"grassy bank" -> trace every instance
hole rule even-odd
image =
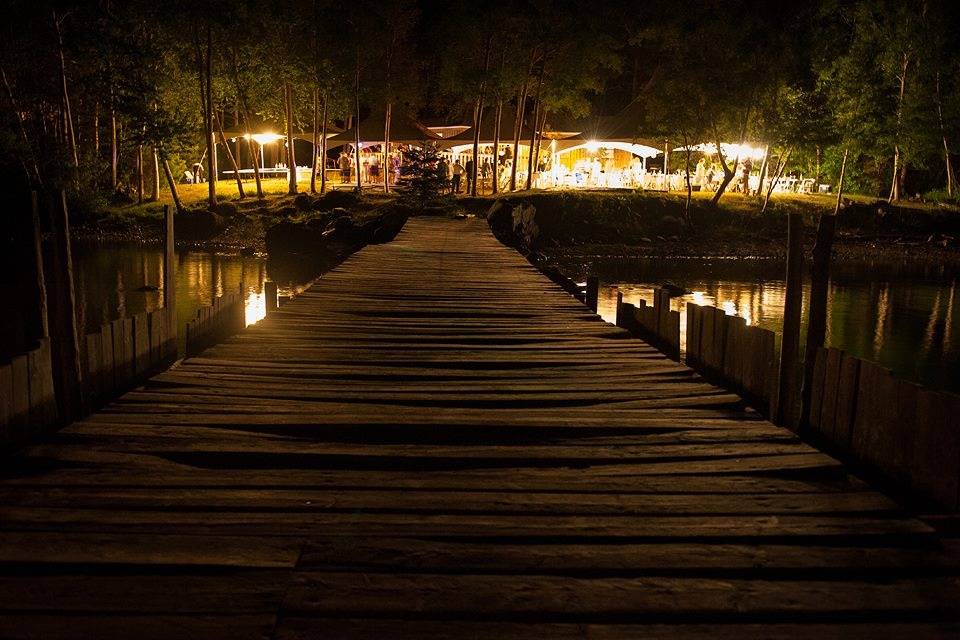
[[[178,244],[221,250],[265,251],[265,232],[277,224],[295,222],[316,224],[323,221],[323,214],[337,208],[344,209],[357,224],[362,224],[391,199],[376,191],[365,192],[362,198],[356,198],[348,191],[334,192],[322,198],[308,194],[309,182],[298,184],[300,194],[293,196],[287,195],[288,185],[286,179],[274,178],[262,180],[265,198],[256,198],[255,183],[244,183],[246,198],[240,199],[235,181],[217,181],[217,207],[211,212],[207,202],[208,188],[207,183],[179,185],[179,195],[186,212],[178,218]],[[94,202],[71,207],[75,237],[82,240],[153,243],[162,242],[164,206],[174,206],[169,190],[162,190],[160,200],[142,203]]]
[[[833,212],[836,197],[791,195],[774,198],[766,213],[760,214],[762,200],[739,194],[726,194],[717,207],[710,205],[710,194],[694,194],[688,221],[684,212],[684,194],[643,192],[526,191],[489,198],[463,199],[464,206],[480,215],[499,202],[498,224],[501,231],[509,225],[531,250],[550,255],[575,254],[640,256],[697,255],[782,255],[785,244],[787,213],[802,214],[810,244],[820,215]],[[853,195],[845,199],[838,221],[838,255],[872,254],[880,250],[895,253],[921,253],[954,261],[960,258],[960,210],[913,202],[892,205]]]

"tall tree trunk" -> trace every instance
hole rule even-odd
[[[234,141],[234,152],[235,162],[238,167],[242,167],[242,145],[241,141],[242,137],[239,133],[241,124],[240,119],[239,106],[235,106],[233,113],[233,125],[238,134]]]
[[[544,130],[547,119],[547,108],[541,108],[541,114],[536,132],[536,144],[534,152],[534,167],[539,167],[539,161],[544,134]]]
[[[150,201],[155,202],[159,201],[160,195],[160,172],[158,152],[155,146],[152,149],[152,169],[151,192]]]
[[[224,132],[222,119],[214,112],[216,126],[224,149],[233,170],[237,186],[239,199],[245,199],[245,193],[237,160],[234,156]]]
[[[240,118],[242,118],[248,150],[251,160],[258,199],[263,199],[264,195],[259,167],[259,156],[256,141],[250,135],[249,109],[241,83],[236,48],[230,47],[232,74],[233,81],[237,96],[237,109]],[[239,135],[237,140],[238,150],[238,163],[239,159]]]
[[[765,213],[769,203],[772,193],[775,189],[784,171],[792,151],[789,147],[785,152],[783,157],[778,159],[778,163],[776,172],[767,189],[761,211],[761,213]]]
[[[182,213],[184,209],[181,201],[179,195],[176,183],[169,165],[169,161],[164,157],[162,164],[171,194],[177,213]]]
[[[535,169],[534,162],[534,150],[537,136],[540,108],[541,110],[541,94],[547,61],[545,57],[541,64],[540,71],[538,75],[536,93],[534,98],[532,132],[531,131],[530,146],[528,152],[528,167],[527,176],[525,181],[527,190],[531,189],[533,184],[533,173]]]
[[[310,189],[311,194],[317,194],[316,186],[318,151],[318,113],[319,91],[315,86],[313,93],[312,120],[312,145],[311,166]]]
[[[899,142],[902,119],[903,106],[907,74],[910,62],[908,55],[904,54],[901,64],[899,79],[900,83],[896,119],[896,138],[891,186],[888,202],[898,201],[901,197],[900,189],[902,180],[900,175],[903,170],[901,166],[901,155]]]
[[[212,76],[212,58],[213,44],[212,27],[208,22],[206,41],[206,57],[201,52],[197,42],[198,74],[199,74],[205,132],[205,141],[207,149],[207,158],[208,206],[213,209],[216,205],[216,184],[217,178],[216,169],[216,146],[213,131]]]
[[[21,140],[30,157],[30,163],[29,168],[24,161],[24,167],[28,177],[28,181],[32,180],[37,188],[42,187],[42,181],[33,146],[28,136],[24,121],[24,117],[4,69],[1,65],[0,72],[8,98],[10,105],[18,124],[18,128]]]
[[[98,162],[100,155],[100,143],[99,120],[99,114],[100,104],[98,100],[94,106],[92,128],[92,136],[93,156]]]
[[[390,132],[392,113],[392,101],[388,100],[386,104],[384,128],[384,145],[382,150],[383,158],[383,166],[382,168],[384,193],[390,193],[389,182],[389,159],[390,137]]]
[[[323,98],[322,115],[321,134],[321,138],[320,142],[321,146],[320,154],[321,168],[321,176],[320,193],[323,194],[326,190],[326,167],[327,145],[327,94],[325,90]]]
[[[356,188],[358,195],[362,190],[362,186],[360,172],[361,165],[360,146],[361,141],[360,137],[360,50],[359,42],[356,46],[355,81],[354,87],[355,109],[355,158]]]
[[[479,152],[480,130],[482,122],[484,107],[484,103],[486,99],[486,86],[492,40],[492,32],[488,36],[485,44],[484,53],[484,67],[480,90],[475,103],[473,123],[474,125],[474,133],[472,159],[473,165],[470,178],[471,181],[470,196],[475,197],[478,191],[477,185],[479,172]]]
[[[517,166],[519,159],[519,145],[524,112],[527,95],[527,79],[525,79],[518,94],[513,144],[513,154],[510,178],[510,191],[516,191],[516,182]]]
[[[764,146],[764,153],[759,173],[759,177],[757,189],[755,190],[754,195],[758,196],[762,194],[764,190],[763,188],[764,182],[769,171],[770,144]]]
[[[482,97],[478,96],[475,101],[473,112],[473,129],[472,152],[472,166],[469,178],[471,182],[469,195],[473,197],[477,196],[477,184],[479,157],[480,129],[482,122]]]
[[[816,145],[815,166],[816,169],[815,174],[815,182],[814,191],[819,193],[819,188],[822,178],[822,168],[823,150],[820,145]]]
[[[118,135],[118,126],[116,112],[111,97],[111,110],[110,114],[111,120],[111,190],[116,191],[118,184],[119,158]]]
[[[525,189],[530,190],[533,185],[533,174],[535,169],[534,162],[534,153],[537,137],[537,127],[540,116],[539,112],[540,108],[539,99],[535,99],[533,109],[533,123],[530,140],[527,163],[527,173],[525,183]]]
[[[685,156],[685,177],[687,190],[685,202],[685,216],[688,227],[692,228],[691,213],[692,191],[692,186],[690,174],[691,166],[691,152],[689,136],[685,134],[683,135]]]
[[[935,76],[935,98],[939,127],[943,146],[946,174],[946,188],[948,197],[952,198],[954,196],[955,178],[950,156],[951,155],[946,133],[942,108],[940,70],[937,70]]]
[[[287,145],[288,183],[288,195],[295,195],[297,192],[297,169],[295,153],[295,146],[293,116],[293,89],[289,82],[285,82],[284,86],[286,111]]]
[[[502,98],[498,98],[495,114],[495,118],[493,140],[493,153],[492,194],[497,194],[499,190],[499,179],[500,173],[499,168],[499,150],[501,127],[502,111],[503,105]]]
[[[59,19],[55,10],[52,15],[57,39],[60,74],[64,115],[64,132],[67,142],[72,164],[75,170],[79,171],[79,156],[67,81],[64,48]]]
[[[144,199],[144,185],[143,154],[143,145],[139,144],[137,148],[136,165],[137,189],[137,200],[138,204],[142,204]]]
[[[258,199],[264,199],[265,195],[263,190],[261,174],[260,173],[260,155],[259,144],[251,137],[248,141],[248,148],[252,161],[252,165],[257,193]]]
[[[892,177],[890,191],[888,197],[888,202],[893,202],[900,199],[900,149],[898,144],[897,144],[894,151]]]
[[[723,194],[735,175],[735,171],[736,167],[739,162],[739,157],[735,157],[732,170],[727,164],[725,156],[723,152],[719,135],[715,135],[717,155],[724,173],[724,177],[711,200],[711,205],[717,205]]]

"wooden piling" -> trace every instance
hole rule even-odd
[[[599,279],[595,276],[588,276],[586,283],[586,295],[585,300],[586,304],[593,312],[597,312],[598,308],[599,284]]]
[[[164,358],[175,356],[177,341],[176,279],[177,263],[175,249],[175,237],[174,210],[168,205],[164,205],[165,229],[164,274],[164,305],[166,312],[165,351]]]
[[[812,254],[811,286],[808,327],[805,347],[804,368],[799,425],[800,429],[808,429],[811,421],[811,411],[816,411],[816,407],[812,407],[812,387],[817,350],[825,345],[830,260],[835,232],[837,216],[841,205],[846,161],[848,152],[845,151],[841,168],[837,199],[833,213],[821,215],[818,226],[817,236]]]
[[[790,213],[788,219],[788,244],[783,331],[779,369],[777,401],[774,422],[781,426],[793,427],[794,404],[793,400],[796,389],[796,385],[802,305],[803,249],[803,223],[801,213]]]

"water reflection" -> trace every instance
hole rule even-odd
[[[944,266],[917,265],[905,261],[900,263],[835,264],[829,287],[827,345],[843,349],[852,355],[879,362],[901,376],[933,387],[960,392],[960,299],[957,295],[958,271]],[[686,302],[713,305],[745,318],[746,323],[781,331],[785,290],[782,262],[773,260],[659,259],[601,261],[591,265],[564,265],[567,270],[582,277],[588,272],[596,273],[602,280],[598,312],[609,321],[614,321],[616,294],[621,291],[626,302],[637,303],[641,298],[652,304],[654,287],[665,282],[672,282],[691,292],[672,300],[671,307],[681,313],[681,342],[686,343]],[[807,281],[804,292],[803,331],[806,327],[810,285]]]
[[[156,309],[164,305],[162,288],[164,263],[162,250],[129,246],[103,246],[79,245],[74,252],[78,306],[87,332],[95,331],[103,324],[112,320]],[[264,317],[266,310],[263,284],[268,278],[267,261],[264,257],[217,254],[208,252],[186,251],[177,253],[177,311],[181,322],[194,317],[198,308],[211,304],[212,300],[229,292],[242,291],[245,298],[245,318],[248,325]],[[312,277],[301,273],[288,273],[271,265],[270,278],[277,281],[280,295],[298,294]]]

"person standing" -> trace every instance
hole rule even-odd
[[[351,170],[350,172],[351,159],[346,151],[342,151],[339,157],[339,165],[341,176],[341,184],[347,184],[350,182],[350,178]]]
[[[465,171],[464,167],[459,162],[459,160],[455,160],[452,169],[453,175],[452,173],[451,188],[453,194],[460,194],[460,187],[463,175]]]
[[[472,158],[467,160],[465,168],[466,178],[466,192],[468,195],[472,193],[471,187],[473,182],[474,170],[474,163]]]

